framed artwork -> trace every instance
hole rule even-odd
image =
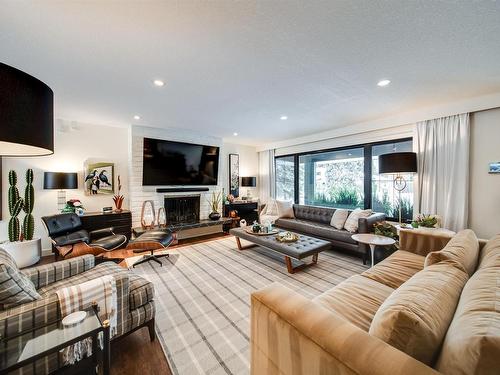
[[[500,174],[500,162],[493,162],[489,164],[489,173],[492,174]]]
[[[109,195],[114,193],[114,163],[108,162],[97,162],[93,163],[87,163],[85,167],[84,180],[85,192],[89,195],[100,195],[105,194]]]
[[[229,186],[230,194],[234,196],[235,198],[239,197],[239,154],[229,154]]]

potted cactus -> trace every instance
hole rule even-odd
[[[33,170],[29,168],[26,172],[26,185],[24,199],[20,197],[17,185],[17,175],[15,171],[11,170],[9,174],[8,206],[11,217],[8,224],[9,241],[1,244],[0,246],[10,253],[20,268],[29,266],[39,261],[41,254],[41,239],[37,238],[33,239],[34,231],[34,220],[33,213],[34,203]],[[18,216],[24,210],[25,216],[21,225]]]

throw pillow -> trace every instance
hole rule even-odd
[[[442,343],[455,312],[462,290],[468,279],[468,275],[449,263],[442,262],[428,267],[417,273],[392,293],[383,303],[377,311],[370,326],[369,333],[418,360],[430,366],[434,363],[438,356]]]
[[[288,201],[282,201],[276,200],[277,210],[279,219],[280,218],[294,218],[293,203],[294,202]]]
[[[333,215],[331,220],[330,225],[339,230],[343,229],[345,223],[349,215],[349,211],[345,209],[336,209]]]
[[[476,268],[479,256],[479,242],[474,232],[469,229],[467,229],[460,232],[454,236],[442,250],[430,252],[426,257],[424,267],[444,261],[448,261],[453,263],[457,267],[468,273],[470,277],[474,272]]]
[[[275,199],[269,199],[266,205],[264,214],[263,212],[262,215],[273,216],[278,216],[278,211],[276,201]]]
[[[359,209],[361,208],[356,208],[355,210],[351,212],[346,221],[343,228],[352,233],[356,233],[358,230],[359,220],[360,218],[364,218],[369,216],[374,212],[370,209],[364,210]]]
[[[4,309],[16,306],[24,303],[33,301],[42,298],[37,291],[32,281],[18,269],[17,265],[9,253],[3,249],[0,249],[0,304]]]

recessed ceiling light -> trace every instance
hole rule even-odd
[[[163,87],[165,83],[164,82],[164,81],[157,79],[153,81],[154,85],[158,87]]]
[[[280,117],[280,120],[287,120],[288,118],[288,117],[284,115]]]
[[[380,87],[384,87],[390,84],[391,82],[390,80],[386,79],[382,80],[381,80],[376,84]]]
[[[134,115],[133,117],[135,120],[139,120],[142,118],[138,115]]]
[[[234,131],[233,136],[238,136],[238,134],[239,133],[235,132]]]

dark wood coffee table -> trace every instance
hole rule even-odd
[[[256,246],[260,246],[278,253],[284,256],[288,272],[292,274],[309,266],[316,264],[318,259],[318,254],[323,251],[331,248],[331,243],[327,241],[305,235],[299,234],[299,240],[295,242],[287,243],[280,242],[276,240],[275,235],[257,235],[249,233],[243,228],[234,228],[230,230],[230,234],[234,235],[239,250],[247,249]],[[303,263],[294,267],[292,259],[300,261],[312,255],[312,263]],[[241,243],[241,238],[252,243],[249,245],[243,246]]]

